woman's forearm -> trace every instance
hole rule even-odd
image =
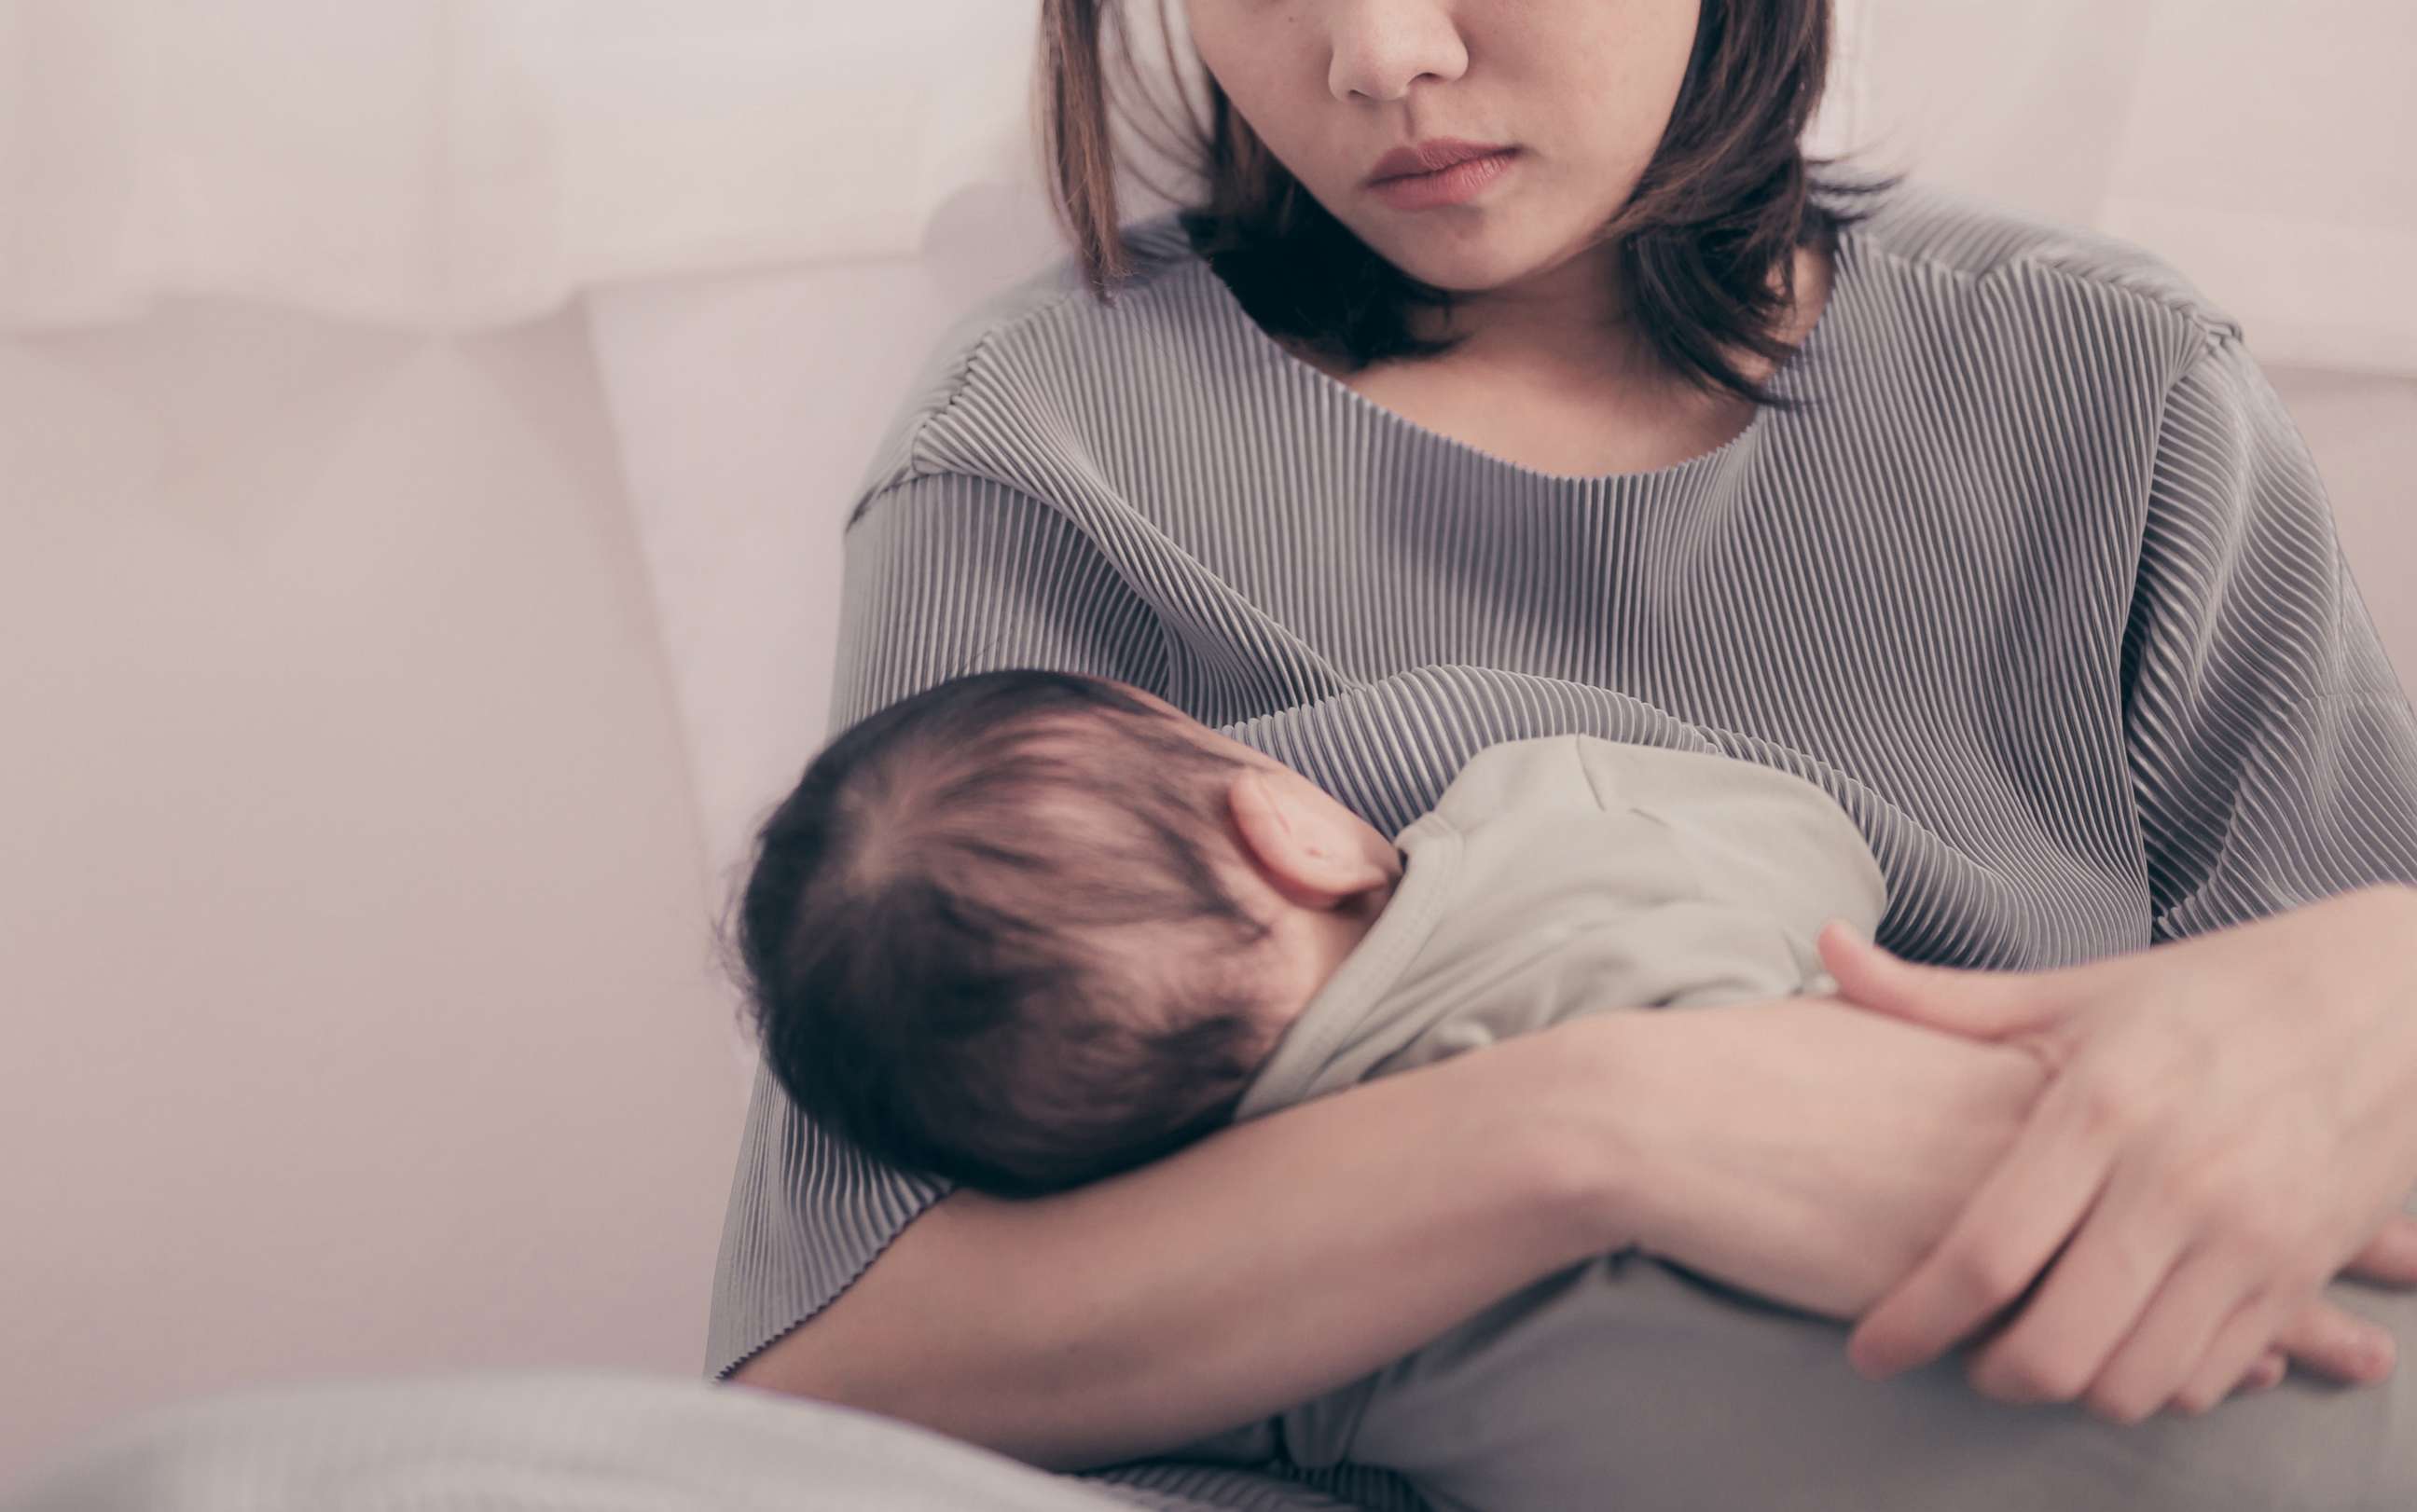
[[[1618,1048],[1622,1098],[1602,1117],[1620,1126],[1602,1138],[1622,1155],[1607,1174],[1618,1178],[1617,1209],[1638,1247],[1771,1299],[1843,1320],[1859,1316],[1928,1252],[2014,1141],[2047,1079],[2040,1064],[2019,1049],[1976,1043],[1820,998],[1801,998],[1628,1016]]]
[[[1604,1147],[1609,1039],[1545,1034],[1512,1040],[1352,1087],[1226,1129],[1152,1165],[1066,1194],[1020,1202],[958,1190],[911,1223],[844,1294],[739,1370],[738,1383],[842,1402],[924,1425],[1050,1470],[1076,1470],[1150,1455],[1270,1415],[1381,1368],[1522,1286],[1624,1241],[1606,1196],[1615,1152]]]

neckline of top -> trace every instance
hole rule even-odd
[[[1722,445],[1659,469],[1593,475],[1559,474],[1530,467],[1424,426],[1377,402],[1288,351],[1251,315],[1209,262],[1182,242],[1196,277],[1205,280],[1224,319],[1239,329],[1243,341],[1258,346],[1263,355],[1332,406],[1356,407],[1376,424],[1401,431],[1421,445],[1459,455],[1537,486],[1579,491],[1631,489],[1672,485],[1691,478],[1759,444],[1779,413],[1771,405],[1759,405],[1744,428]],[[1831,280],[1823,308],[1803,339],[1776,366],[1767,386],[1776,397],[1798,398],[1802,396],[1804,370],[1833,342],[1832,328],[1844,321],[1841,310],[1857,262],[1852,246],[1858,228],[1851,224],[1839,228],[1831,255]]]

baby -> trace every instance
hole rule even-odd
[[[1301,775],[1128,685],[1021,670],[960,677],[870,716],[828,746],[760,834],[757,866],[741,907],[740,942],[768,1065],[802,1110],[878,1157],[1003,1196],[1041,1196],[1148,1162],[1232,1121],[1586,1010],[1784,996],[1819,972],[1811,939],[1832,914],[1869,928],[1885,900],[1879,871],[1850,820],[1811,783],[1747,764],[1577,737],[1507,743],[1472,760],[1431,816],[1391,840]],[[1637,810],[1637,799],[1684,796],[1701,814]]]
[[[1022,670],[961,677],[870,716],[831,742],[764,827],[737,931],[768,1065],[810,1117],[887,1160],[1008,1197],[1061,1191],[1152,1160],[1226,1125],[1588,1012],[1706,1005],[1834,992],[1812,942],[1832,916],[1871,934],[1888,901],[1883,875],[1854,821],[1814,783],[1751,761],[1572,735],[1504,742],[1469,760],[1430,810],[1389,839],[1300,774],[1130,686]],[[1201,1460],[1383,1465],[1407,1475],[1435,1506],[1519,1512],[1585,1508],[2056,1507],[2075,1511],[2227,1505],[2364,1506],[2369,1490],[2417,1486],[2417,1414],[2395,1382],[2345,1399],[2268,1392],[2258,1425],[2170,1414],[2127,1430],[2070,1406],[2017,1413],[1971,1390],[1953,1356],[1877,1385],[1850,1371],[1841,1323],[1768,1304],[1633,1248],[1589,1261],[1516,1292],[1381,1370],[1273,1416],[1177,1450]]]

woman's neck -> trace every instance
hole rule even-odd
[[[1595,249],[1547,272],[1506,288],[1457,296],[1451,310],[1412,310],[1413,331],[1421,338],[1460,338],[1450,357],[1464,371],[1563,384],[1600,393],[1627,393],[1643,402],[1683,386],[1630,313],[1628,295],[1612,249]],[[1795,264],[1795,300],[1778,333],[1791,346],[1801,340],[1818,320],[1830,292],[1831,260],[1819,251],[1800,248]],[[1741,354],[1741,367],[1757,382],[1767,379],[1775,366],[1767,359]]]
[[[1731,394],[1708,392],[1642,355],[1620,331],[1555,325],[1532,302],[1482,309],[1467,344],[1439,357],[1383,361],[1355,371],[1325,355],[1296,347],[1296,355],[1382,408],[1500,459],[1551,475],[1588,476],[1655,470],[1712,451],[1744,431],[1754,417],[1754,405]],[[1791,344],[1809,333],[1830,294],[1829,259],[1808,251],[1799,258],[1796,305],[1783,331]],[[1758,378],[1769,377],[1771,363],[1748,356],[1743,370]]]
[[[1627,294],[1614,249],[1594,249],[1552,269],[1504,288],[1456,295],[1449,310],[1414,308],[1408,312],[1413,333],[1422,340],[1456,340],[1453,356],[1474,368],[1501,368],[1539,373],[1553,372],[1585,381],[1640,377],[1654,367],[1654,355],[1629,314]]]

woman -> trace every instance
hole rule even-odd
[[[1824,935],[1842,998],[1584,1020],[1207,1135],[1171,1158],[1058,1199],[1007,1204],[881,1167],[805,1125],[759,1080],[718,1278],[712,1365],[740,1383],[855,1403],[1068,1473],[1166,1454],[1363,1376],[1521,1286],[1631,1244],[1772,1299],[1862,1323],[1853,1363],[1908,1390],[2069,1404],[2121,1425],[2272,1382],[2285,1358],[2343,1380],[2379,1381],[2375,1335],[2318,1292],[2336,1273],[2417,1280],[2400,1201],[2417,1182],[2417,970],[2397,946],[2417,915],[2417,727],[2357,597],[2306,453],[2223,314],[2146,253],[1910,192],[1814,191],[1797,145],[1824,78],[1827,0],[1189,0],[1191,35],[1210,78],[1208,203],[1118,233],[1106,144],[1099,0],[1043,0],[1045,139],[1079,259],[975,310],[932,357],[851,513],[834,730],[959,672],[1036,664],[1126,679],[1304,769],[1381,827],[1399,827],[1492,740],[1573,731],[1667,745],[1699,737],[1822,783],[1863,825],[1891,880],[1887,949]],[[1240,1471],[1128,1465],[1095,1476],[1170,1505],[1330,1505]],[[1388,1474],[1271,1470],[1373,1506],[1411,1505]],[[1934,1380],[1950,1345],[1982,1341],[1969,1384]]]

